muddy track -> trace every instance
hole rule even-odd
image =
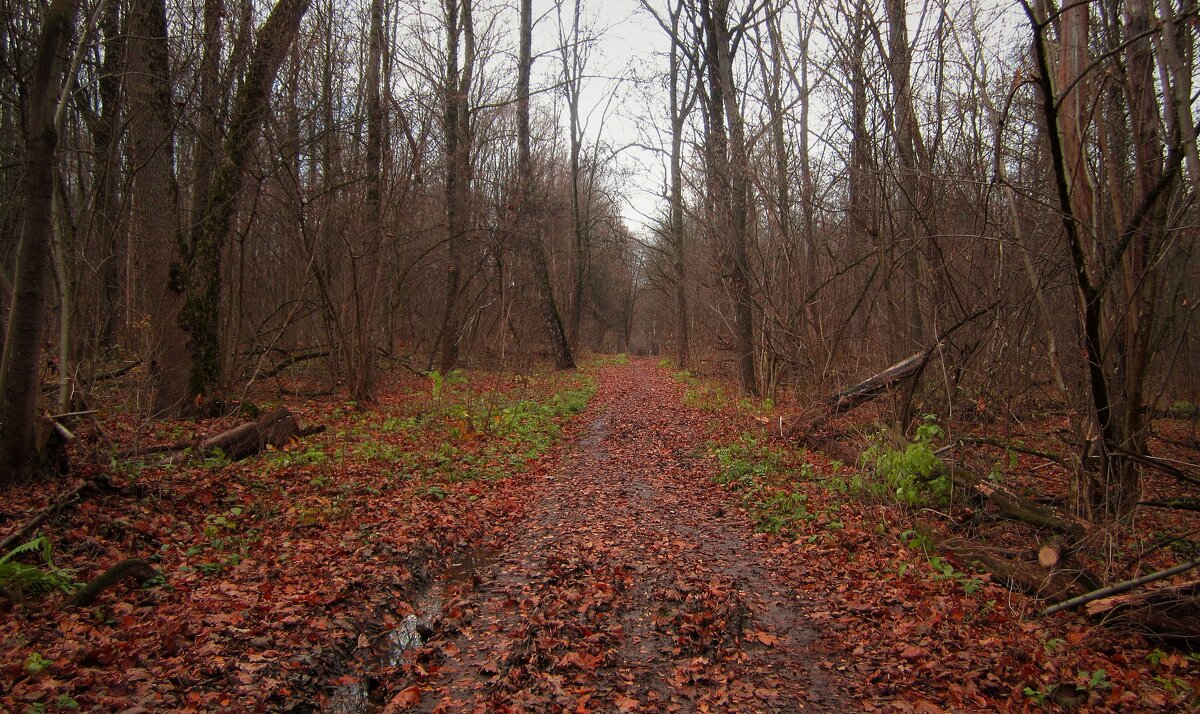
[[[736,514],[731,496],[711,485],[712,465],[703,455],[706,416],[682,405],[681,389],[660,369],[639,362],[606,371],[581,436],[553,472],[533,487],[527,516],[515,524],[506,545],[462,583],[448,589],[437,633],[429,644],[420,711],[586,710],[591,711],[840,711],[837,683],[805,615],[805,596],[772,577],[772,562],[756,550],[748,523]]]

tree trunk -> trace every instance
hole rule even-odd
[[[564,331],[553,293],[541,234],[533,229],[531,218],[538,218],[533,203],[533,176],[530,141],[530,77],[532,65],[532,13],[531,0],[520,0],[520,38],[517,93],[518,101],[518,156],[517,177],[520,193],[515,214],[515,232],[519,240],[526,244],[530,253],[543,321],[554,356],[556,369],[571,369],[575,366],[569,342]]]
[[[706,41],[705,62],[708,72],[709,88],[707,109],[708,129],[709,187],[723,250],[723,278],[733,303],[732,336],[739,379],[744,393],[755,396],[758,392],[753,324],[753,301],[747,240],[748,216],[748,163],[742,117],[738,106],[732,70],[732,42],[728,22],[728,0],[701,0],[700,6]]]
[[[444,374],[452,370],[459,361],[462,324],[460,301],[465,244],[469,221],[470,156],[471,142],[469,105],[475,64],[475,44],[472,14],[472,0],[445,0],[447,43],[443,128],[445,149],[445,209],[447,232],[446,247],[446,291],[442,321],[439,366]],[[460,39],[462,43],[462,65],[460,70],[459,61]]]
[[[190,231],[204,220],[212,178],[220,148],[220,126],[226,95],[221,89],[221,59],[224,53],[222,26],[225,13],[225,0],[203,0],[203,30],[202,47],[198,72],[197,130],[192,155],[192,179],[190,211]]]
[[[43,313],[46,303],[52,235],[51,209],[56,145],[55,117],[60,83],[64,69],[64,50],[71,37],[77,6],[76,0],[53,0],[45,13],[27,91],[28,100],[25,127],[23,222],[15,272],[13,294],[0,365],[0,461],[7,465],[1,480],[11,483],[31,478],[37,469],[39,457],[35,432],[40,398],[39,371],[43,338],[47,322]]]
[[[568,109],[568,128],[570,148],[571,214],[572,229],[571,256],[571,293],[567,328],[569,343],[577,350],[581,341],[579,334],[585,297],[585,283],[590,250],[589,221],[590,192],[587,200],[582,196],[580,158],[582,139],[582,130],[580,120],[580,96],[585,62],[580,44],[580,28],[581,0],[573,0],[571,36],[561,35],[561,13],[559,18],[560,26],[560,48],[563,71],[563,89]]]
[[[367,232],[368,248],[364,253],[368,258],[364,271],[354,270],[353,297],[355,306],[354,335],[350,359],[350,380],[351,398],[361,404],[373,402],[375,398],[375,348],[373,332],[375,297],[378,287],[380,243],[382,239],[383,151],[384,115],[382,97],[382,60],[384,44],[383,0],[371,0],[367,71],[365,75],[367,128],[366,163]],[[367,273],[367,286],[359,283],[359,272]]]
[[[168,55],[166,14],[163,0],[131,0],[129,12],[128,69],[128,95],[130,103],[130,162],[133,168],[128,246],[146,256],[147,273],[138,280],[146,285],[150,323],[149,363],[153,382],[152,413],[160,417],[176,416],[189,400],[187,337],[178,323],[182,286],[175,275],[184,252],[178,218],[178,185],[174,170],[174,125]]]
[[[906,0],[887,0],[889,57],[887,62],[892,84],[893,137],[898,163],[897,185],[900,210],[894,212],[900,223],[893,237],[893,245],[902,257],[902,269],[907,282],[905,296],[908,348],[913,350],[926,342],[924,319],[921,308],[920,287],[923,281],[920,266],[923,201],[920,170],[921,138],[913,103],[911,83],[911,52],[907,30],[907,13]]]
[[[120,300],[119,228],[120,224],[118,139],[121,116],[121,94],[126,37],[120,26],[120,0],[104,0],[106,4],[99,22],[103,37],[104,59],[98,84],[101,110],[93,132],[96,161],[93,176],[95,191],[93,202],[93,227],[96,237],[95,262],[98,267],[95,316],[89,342],[100,351],[115,342],[117,313]]]
[[[205,214],[193,234],[187,270],[185,298],[180,313],[180,325],[189,335],[190,377],[190,393],[207,396],[220,387],[222,357],[219,344],[218,327],[221,287],[220,259],[242,186],[244,168],[254,148],[267,107],[270,91],[279,68],[298,30],[300,21],[308,7],[310,0],[279,0],[257,34],[256,47],[234,103],[221,161],[214,174],[205,204]]]

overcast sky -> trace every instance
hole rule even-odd
[[[661,54],[667,49],[666,37],[636,0],[590,0],[583,7],[584,27],[589,26],[600,39],[591,46],[581,104],[581,120],[584,124],[585,144],[601,141],[609,147],[622,149],[613,159],[623,200],[622,212],[628,227],[644,236],[648,231],[647,223],[660,213],[664,162],[656,152],[629,145],[647,142],[647,131],[653,131],[657,122],[649,124],[645,82],[639,83],[637,77],[647,80],[666,63]],[[540,20],[535,30],[535,52],[551,52],[559,46],[557,18],[552,0],[534,0],[534,17]],[[547,75],[561,73],[561,65],[556,54],[539,59],[538,73],[548,82]],[[565,0],[564,22],[569,22],[573,0]],[[565,103],[562,108],[562,126],[568,126]]]

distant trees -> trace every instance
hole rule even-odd
[[[1067,399],[1082,418],[1074,420],[1080,451],[1073,488],[1079,512],[1097,519],[1119,518],[1135,505],[1151,410],[1169,393],[1191,402],[1200,384],[1195,358],[1195,195],[1199,170],[1191,99],[1197,44],[1194,6],[1142,0],[996,6],[981,3],[841,2],[816,6],[793,2],[686,0],[680,3],[643,2],[663,30],[664,42],[704,68],[691,82],[703,110],[682,127],[683,145],[680,220],[675,222],[668,178],[659,241],[648,268],[655,290],[644,308],[688,360],[730,365],[747,391],[760,384],[769,395],[782,386],[812,393],[940,340],[937,375],[915,396],[926,410],[956,413],[970,404],[1014,404],[1036,392]],[[681,71],[668,52],[660,100],[670,106]],[[721,281],[707,281],[701,269],[676,291],[677,265],[717,266]],[[689,290],[705,318],[699,341],[685,319]],[[703,27],[699,43],[672,20],[675,12]],[[910,399],[897,399],[896,422],[906,425]],[[684,242],[689,246],[684,262],[674,256]]]
[[[6,1],[0,25],[0,310],[3,316],[3,442],[17,478],[32,474],[42,393],[59,395],[58,404],[87,407],[97,381],[111,374],[139,375],[138,405],[149,417],[220,408],[254,384],[299,364],[321,365],[330,387],[344,385],[355,402],[368,403],[389,361],[448,370],[465,361],[530,361],[547,345],[561,368],[573,365],[557,305],[574,305],[581,343],[613,349],[627,343],[632,325],[634,294],[637,265],[604,259],[602,278],[587,272],[587,240],[595,233],[623,257],[635,238],[626,230],[596,230],[596,225],[619,225],[618,202],[605,194],[606,165],[585,160],[594,147],[577,122],[573,152],[557,141],[557,114],[565,95],[549,90],[562,75],[548,63],[532,78],[535,53],[572,59],[579,48],[533,47],[530,27],[523,61],[504,49],[519,39],[517,7],[488,6],[481,24],[471,0],[444,0],[436,13],[411,0],[280,0],[268,8],[247,1],[203,0],[177,12],[159,0],[99,0],[85,5],[88,25],[74,32],[75,3],[58,0],[47,6]]]
[[[652,234],[624,224],[625,155],[597,132],[630,108],[593,100],[606,47],[602,6],[568,0],[482,5],[472,0],[279,0],[275,5],[209,0],[178,8],[151,0],[88,0],[78,31],[58,21],[75,3],[0,1],[0,310],[4,318],[1,441],[9,460],[28,465],[41,403],[87,407],[100,380],[117,372],[138,377],[137,404],[149,417],[230,400],[301,363],[325,390],[344,387],[355,402],[368,403],[389,365],[447,370],[463,364],[522,364],[545,357],[566,368],[583,348],[672,351],[680,366],[728,368],[746,393],[819,393],[920,346],[942,345],[922,390],[895,400],[894,418],[903,426],[912,407],[954,414],[970,405],[1018,405],[1035,394],[1070,400],[1080,452],[1073,486],[1080,513],[1119,519],[1136,502],[1151,410],[1170,398],[1200,402],[1196,325],[1200,280],[1195,226],[1200,160],[1195,144],[1196,7],[1171,0],[1116,0],[999,6],[974,1],[643,0],[658,27],[660,57],[630,82],[648,106],[643,138],[662,158],[661,209]]]

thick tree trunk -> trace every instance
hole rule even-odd
[[[901,257],[902,270],[906,281],[904,298],[906,318],[908,348],[912,349],[926,343],[926,330],[921,307],[920,290],[923,280],[920,268],[923,199],[918,154],[922,143],[913,102],[911,83],[911,52],[907,30],[907,13],[906,0],[887,0],[889,58],[887,63],[892,84],[893,137],[898,163],[897,187],[899,192],[899,209],[893,213],[899,222],[893,238],[894,247]]]
[[[53,0],[44,16],[33,67],[28,86],[28,113],[25,119],[25,144],[22,211],[23,223],[15,273],[13,296],[0,365],[0,460],[5,466],[0,480],[11,483],[31,478],[39,464],[36,431],[40,394],[39,371],[43,338],[47,322],[43,313],[46,303],[52,235],[51,209],[56,145],[55,117],[59,88],[64,68],[64,50],[71,37],[77,6],[76,0]]]
[[[220,150],[220,126],[227,96],[221,89],[221,59],[224,53],[222,26],[225,13],[225,0],[203,0],[203,30],[202,47],[198,72],[199,86],[197,128],[192,154],[192,176],[190,221],[192,230],[203,221],[213,174]]]
[[[448,373],[459,362],[462,319],[460,301],[466,236],[469,223],[470,153],[471,146],[470,117],[470,93],[473,83],[475,56],[475,42],[471,0],[444,0],[446,13],[447,51],[443,127],[446,166],[445,207],[447,232],[446,247],[446,283],[444,309],[442,319],[439,367],[443,373]],[[460,40],[462,45],[462,67],[459,63]]]
[[[220,386],[222,360],[218,332],[221,286],[220,259],[242,186],[244,168],[255,146],[277,72],[298,30],[300,21],[308,7],[310,0],[279,0],[257,34],[256,48],[234,103],[221,161],[214,174],[205,205],[205,214],[193,233],[187,270],[185,298],[180,314],[180,324],[189,335],[190,375],[190,393],[206,396]]]
[[[537,217],[533,200],[533,173],[531,155],[529,92],[532,61],[532,13],[531,0],[520,0],[520,39],[517,92],[518,100],[518,156],[517,177],[520,192],[515,215],[515,232],[519,240],[527,245],[530,254],[543,322],[554,356],[557,369],[571,369],[575,366],[569,343],[562,324],[553,293],[541,234],[533,229],[533,219]]]
[[[104,349],[115,342],[120,292],[120,227],[118,138],[122,109],[121,94],[126,38],[120,24],[120,0],[104,0],[106,4],[99,22],[103,38],[104,58],[98,83],[101,110],[93,131],[96,160],[93,176],[95,184],[93,229],[96,235],[94,261],[97,266],[96,307],[89,342],[97,348]]]
[[[753,322],[753,301],[747,240],[748,216],[748,163],[742,117],[737,102],[732,70],[732,42],[728,22],[728,0],[701,0],[700,6],[706,45],[705,58],[709,87],[707,107],[708,135],[707,142],[709,189],[723,255],[722,276],[733,303],[732,336],[738,375],[744,393],[754,395],[758,393]]]
[[[146,285],[150,323],[150,369],[153,381],[152,413],[160,417],[176,416],[189,400],[187,336],[178,324],[182,287],[175,275],[184,252],[181,232],[178,222],[178,186],[174,168],[174,125],[168,55],[166,14],[163,0],[131,0],[129,16],[128,96],[130,103],[130,162],[133,167],[133,186],[130,199],[129,247],[145,255],[147,273],[139,280]]]

